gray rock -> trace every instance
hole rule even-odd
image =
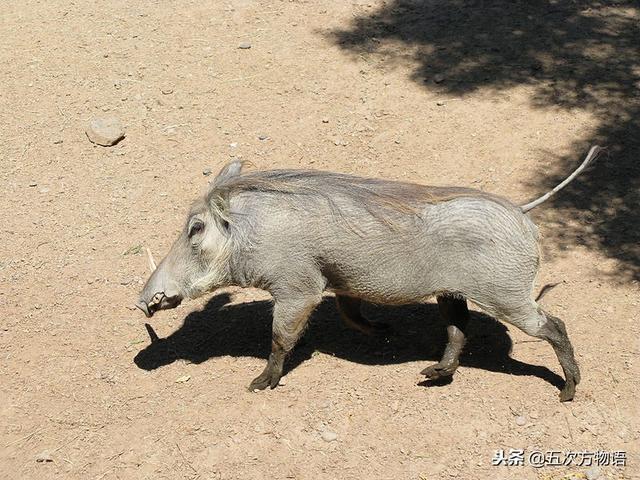
[[[433,81],[435,83],[440,83],[444,81],[445,79],[444,75],[440,74],[436,74],[435,76],[434,74]]]
[[[208,168],[206,169],[204,169],[202,173],[203,173],[204,176],[208,176],[212,174],[212,169]]]
[[[524,426],[527,422],[526,418],[523,416],[517,416],[515,420],[515,423],[519,426]]]
[[[239,50],[240,49],[249,49],[251,48],[251,44],[248,42],[243,42],[238,45]]]
[[[86,134],[88,138],[92,143],[103,146],[112,146],[124,138],[125,134],[123,127],[119,119],[112,116],[110,117],[96,118],[92,120],[86,130]]]

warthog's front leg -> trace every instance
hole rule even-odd
[[[286,356],[294,347],[307,326],[309,316],[322,299],[321,295],[316,295],[294,300],[290,299],[280,300],[276,299],[273,314],[272,337],[272,350],[267,365],[262,373],[252,381],[249,387],[249,391],[262,390],[268,387],[272,389],[276,387],[283,373],[283,367]]]
[[[452,376],[459,365],[459,358],[465,343],[465,331],[469,318],[469,313],[465,299],[448,296],[440,296],[437,298],[440,314],[447,324],[448,341],[441,361],[424,369],[421,373],[430,379],[434,380],[445,377]]]

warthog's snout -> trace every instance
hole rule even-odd
[[[180,304],[183,298],[176,287],[171,274],[171,268],[167,266],[167,262],[163,262],[157,267],[149,250],[147,249],[149,264],[152,274],[145,285],[138,301],[135,306],[144,312],[147,318],[152,317],[155,312],[159,310],[175,308]]]
[[[150,301],[143,298],[140,298],[136,304],[136,307],[143,311],[146,317],[149,318],[158,310],[175,308],[182,302],[182,298],[178,295],[168,297],[162,292],[154,294]]]
[[[140,300],[134,305],[138,308],[143,311],[143,312],[148,319],[152,316],[152,312],[150,311],[146,302],[142,300]]]

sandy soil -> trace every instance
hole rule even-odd
[[[4,2],[0,19],[0,162],[0,224],[0,478],[141,479],[283,479],[479,479],[638,478],[638,314],[640,295],[638,128],[640,73],[638,4],[582,2],[259,1],[71,2]],[[191,201],[207,187],[206,168],[215,171],[233,157],[252,161],[256,168],[308,167],[433,184],[474,186],[524,203],[566,176],[595,141],[610,146],[609,155],[562,196],[531,213],[546,238],[539,284],[563,280],[543,301],[545,307],[566,321],[584,375],[575,402],[560,404],[557,398],[561,372],[552,348],[475,311],[466,354],[452,384],[421,386],[420,370],[440,356],[446,335],[434,305],[388,308],[369,306],[369,316],[393,325],[388,338],[368,338],[340,324],[330,298],[317,310],[308,333],[290,361],[285,385],[273,391],[250,394],[245,388],[263,367],[270,343],[268,297],[260,292],[225,292],[153,317],[153,328],[164,341],[150,345],[142,314],[131,307],[147,274],[142,247],[149,246],[158,256],[167,251]],[[498,450],[627,451],[627,467],[491,466]],[[116,114],[126,126],[126,139],[108,149],[91,144],[83,132],[92,117]],[[35,461],[46,450],[52,462]]]

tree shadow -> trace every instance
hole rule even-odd
[[[311,316],[310,326],[286,364],[285,370],[290,371],[309,359],[318,351],[354,362],[369,365],[385,365],[416,361],[434,362],[439,360],[446,342],[446,327],[440,319],[436,305],[413,305],[401,307],[387,307],[367,305],[364,312],[371,321],[388,323],[391,327],[387,336],[371,337],[347,328],[339,318],[333,298],[326,298]],[[190,313],[180,328],[164,339],[156,339],[138,353],[134,359],[136,365],[143,370],[153,370],[182,359],[199,364],[211,358],[224,356],[268,358],[271,337],[271,302],[265,301],[228,305],[229,295],[225,293],[213,297],[203,310]],[[468,340],[460,365],[513,375],[538,377],[560,389],[564,384],[564,380],[546,367],[524,363],[510,357],[512,343],[504,325],[479,312],[471,312],[472,316],[468,333]],[[442,385],[444,382],[422,382],[428,386]],[[247,372],[248,379],[261,372]],[[541,348],[551,348],[543,342]]]
[[[412,79],[432,91],[459,96],[482,89],[498,91],[521,85],[533,86],[532,105],[542,108],[580,109],[592,112],[600,124],[585,137],[574,141],[572,154],[557,159],[553,167],[540,166],[539,173],[529,185],[542,193],[559,183],[576,165],[592,143],[609,146],[609,156],[584,173],[563,193],[554,197],[536,214],[556,227],[549,236],[562,246],[578,243],[598,249],[618,261],[617,277],[621,280],[640,280],[640,12],[637,1],[481,0],[392,0],[373,10],[362,4],[362,13],[354,18],[348,28],[331,32],[329,37],[345,50],[391,65],[399,62],[413,65]]]

